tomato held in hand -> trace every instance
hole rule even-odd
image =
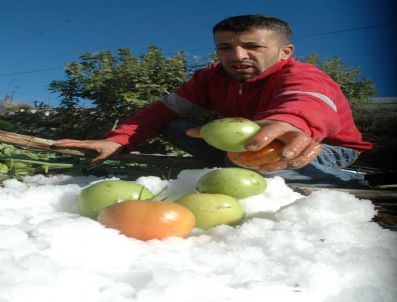
[[[245,146],[249,139],[258,132],[260,131],[261,127],[256,123],[248,119],[235,117],[230,117],[228,118],[216,119],[202,126],[200,132],[201,137],[210,145],[216,148],[224,151],[239,152],[246,150]]]
[[[264,165],[276,162],[282,159],[280,154],[283,147],[283,143],[277,140],[274,140],[262,149],[255,151],[233,152],[228,152],[227,156],[231,161],[237,165],[242,167],[254,169],[258,169]]]
[[[106,227],[117,229],[126,236],[135,238],[141,240],[162,239],[173,236],[182,237],[188,235],[196,224],[195,218],[192,212],[187,208],[181,205],[175,203],[162,201],[132,200],[117,203],[103,209],[99,214],[97,220]]]

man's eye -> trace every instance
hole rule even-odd
[[[220,46],[215,49],[220,50],[226,50],[232,48],[228,46]]]
[[[255,49],[262,48],[262,46],[260,45],[246,45],[245,48],[250,49]]]

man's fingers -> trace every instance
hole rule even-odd
[[[201,128],[199,127],[197,128],[193,128],[186,130],[186,135],[193,138],[201,138],[200,130]]]
[[[304,134],[296,133],[291,133],[291,135],[286,134],[286,136],[291,136],[288,138],[288,142],[283,149],[282,156],[287,160],[292,160],[301,154],[304,150],[310,146],[313,141],[310,137]]]
[[[310,145],[298,156],[288,162],[288,167],[294,169],[298,169],[303,167],[313,160],[314,159],[321,153],[322,149],[322,145],[318,142],[312,141]]]
[[[319,142],[311,141],[311,143],[297,156],[291,160],[286,159],[263,165],[256,170],[264,173],[269,172],[273,172],[284,169],[288,168],[295,169],[299,169],[303,167],[316,158],[320,154],[322,150],[322,146]]]
[[[282,135],[286,133],[286,131],[283,125],[278,124],[274,123],[276,124],[270,124],[266,125],[256,134],[250,139],[246,145],[246,149],[250,151],[256,151],[264,147],[268,144],[275,139],[279,139],[281,140]]]
[[[92,166],[96,166],[103,162],[104,161],[109,157],[107,156],[103,156],[105,155],[101,154],[90,161],[90,165]]]

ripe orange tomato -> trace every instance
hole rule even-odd
[[[272,163],[277,161],[281,159],[280,153],[284,145],[281,141],[274,140],[269,144],[265,147],[259,150],[255,151],[233,152],[228,152],[227,157],[234,163],[242,167],[254,169],[258,169],[264,165]]]
[[[171,236],[184,237],[190,233],[196,223],[193,213],[187,208],[181,205],[175,203],[163,201],[133,200],[129,200],[114,204],[103,209],[99,214],[97,220],[106,227],[117,229],[126,236],[142,240],[163,239]]]

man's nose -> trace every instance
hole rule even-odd
[[[240,46],[236,46],[234,49],[233,56],[236,57],[234,58],[239,60],[248,59],[248,53],[246,49]]]

